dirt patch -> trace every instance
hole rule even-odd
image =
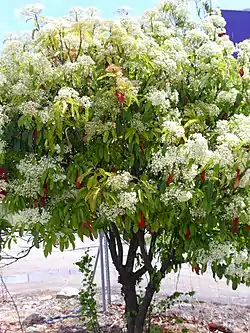
[[[201,303],[195,300],[188,303],[182,302],[177,304],[169,310],[159,315],[153,315],[151,323],[152,327],[155,333],[160,332],[158,328],[167,333],[181,333],[185,332],[192,333],[214,332],[237,333],[250,332],[250,313],[249,308],[227,304],[229,305],[225,305],[209,303]],[[30,315],[36,313],[46,317],[46,323],[23,328],[23,332],[28,333],[87,333],[86,328],[81,324],[79,309],[79,303],[77,299],[56,299],[56,293],[49,291],[20,295],[15,295],[14,300],[19,312],[21,322]],[[108,311],[104,314],[100,312],[99,318],[100,322],[101,332],[108,333],[117,333],[124,330],[124,323],[123,316],[124,306],[120,301],[109,307]],[[0,333],[17,333],[22,332],[20,326],[17,314],[12,302],[6,295],[2,295],[0,302]]]

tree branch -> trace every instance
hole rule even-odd
[[[118,263],[121,267],[123,264],[123,246],[121,240],[120,234],[118,229],[115,223],[112,223],[113,234],[114,234],[117,245],[118,251]]]
[[[135,234],[133,234],[133,236],[130,242],[127,258],[126,264],[126,268],[127,272],[132,272],[134,267],[134,263],[136,255],[137,250],[139,245],[138,242],[137,235]]]
[[[151,263],[152,261],[152,253],[150,256],[147,252],[145,240],[144,235],[144,231],[140,230],[139,230],[137,234],[138,236],[138,242],[140,247],[141,253],[144,263],[145,266],[148,272],[152,272],[153,271],[153,267]]]
[[[14,263],[28,256],[34,246],[35,245],[33,245],[29,247],[29,248],[18,253],[16,257],[8,254],[4,252],[2,252],[6,255],[4,256],[1,255],[0,258],[2,260],[11,260],[13,261],[4,264],[0,266],[0,268],[5,268],[3,267],[9,266]],[[20,255],[21,254],[23,255]]]

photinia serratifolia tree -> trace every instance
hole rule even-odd
[[[126,305],[127,329],[129,333],[142,333],[150,304],[164,277],[172,271],[178,271],[183,263],[190,263],[197,274],[203,273],[210,264],[215,276],[224,277],[236,288],[239,283],[250,284],[249,246],[250,242],[250,200],[249,196],[250,174],[250,76],[249,72],[250,40],[240,43],[236,49],[225,33],[225,21],[218,10],[207,9],[202,18],[195,23],[188,11],[189,5],[185,0],[165,0],[138,18],[124,15],[112,20],[101,19],[96,9],[72,8],[67,16],[55,19],[43,17],[41,5],[27,6],[21,14],[35,22],[33,34],[7,36],[0,60],[0,122],[1,194],[6,212],[14,215],[15,224],[11,225],[2,219],[0,227],[6,231],[5,243],[9,243],[18,235],[29,235],[35,247],[43,246],[46,256],[59,241],[61,251],[75,243],[76,236],[95,238],[101,230],[106,234],[113,263],[118,273]],[[149,281],[142,299],[137,298],[137,285],[146,274]],[[124,257],[124,245],[129,249]]]

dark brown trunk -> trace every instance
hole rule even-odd
[[[144,328],[147,316],[148,311],[152,300],[156,290],[155,287],[154,282],[152,281],[150,281],[146,289],[145,295],[139,309],[135,324],[135,328],[134,333],[142,333]]]
[[[122,290],[124,294],[125,304],[125,313],[127,325],[127,333],[135,333],[135,327],[136,319],[138,315],[138,309],[139,309],[136,292],[135,283],[131,282],[128,282],[123,285]]]

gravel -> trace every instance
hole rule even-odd
[[[39,314],[42,318],[46,318],[44,324],[39,323],[28,327],[23,324],[23,332],[20,328],[18,316],[12,301],[4,294],[0,299],[0,333],[16,333],[20,332],[31,333],[35,332],[38,333],[88,333],[81,323],[79,310],[80,310],[79,302],[77,298],[63,299],[58,299],[55,292],[47,291],[28,294],[20,294],[13,296],[20,316],[20,321],[25,323],[25,319],[30,318],[35,314]],[[229,304],[225,305],[205,302],[199,302],[194,298],[187,302],[182,301],[176,304],[169,310],[163,313],[152,316],[152,325],[161,327],[165,332],[172,333],[185,332],[194,333],[213,332],[236,333],[250,332],[250,308],[241,306]],[[124,306],[121,299],[118,294],[115,301],[105,314],[100,312],[99,319],[100,331],[104,333],[116,333],[124,331],[124,322],[123,318]],[[101,299],[99,294],[97,299]]]

